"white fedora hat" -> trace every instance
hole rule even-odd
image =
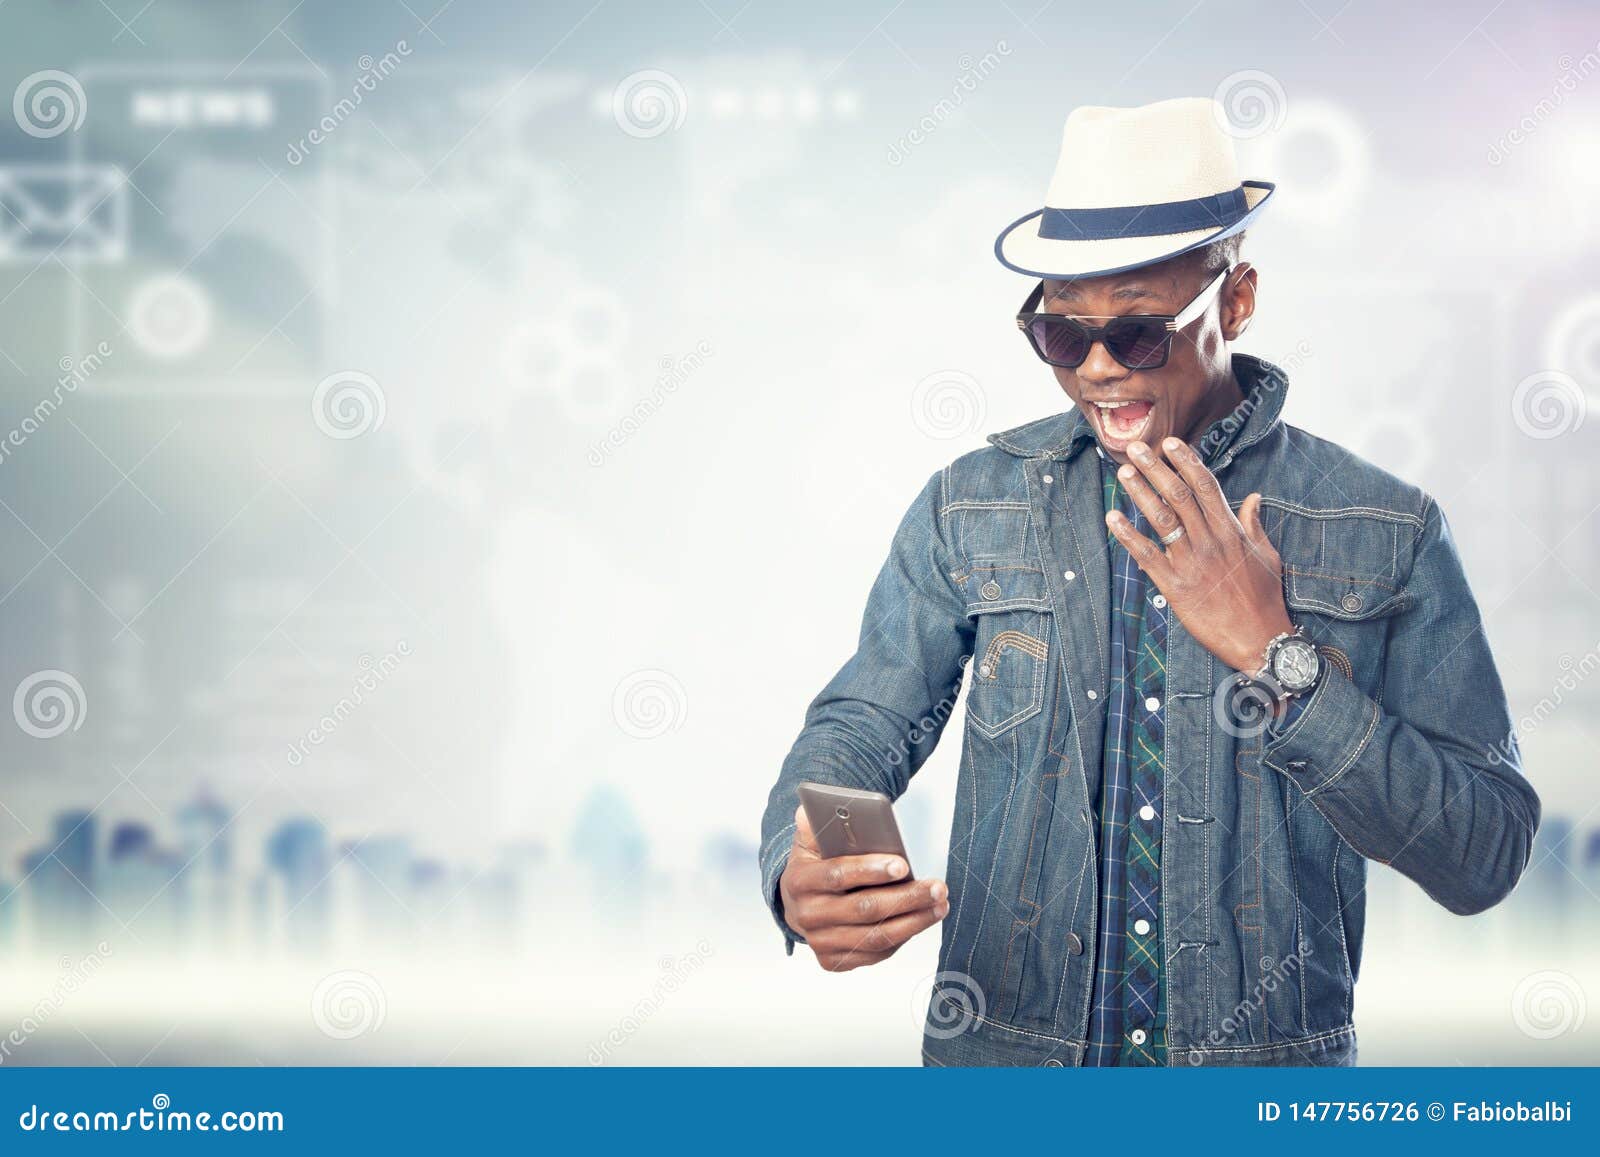
[[[1220,106],[1209,98],[1180,98],[1133,108],[1084,106],[1071,111],[1064,129],[1060,154],[1043,207],[1019,219],[999,234],[995,254],[1009,268],[1035,277],[1073,279],[1119,272],[1158,262],[1242,231],[1254,219],[1273,191],[1274,184],[1238,178],[1232,137],[1225,131]]]

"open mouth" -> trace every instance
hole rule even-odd
[[[1106,440],[1119,448],[1141,438],[1149,427],[1155,404],[1147,399],[1115,402],[1090,402],[1090,406],[1098,421],[1102,435]]]

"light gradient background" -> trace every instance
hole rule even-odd
[[[0,127],[0,183],[71,186],[111,174],[96,220],[0,213],[0,608],[0,701],[29,686],[0,731],[0,1032],[19,1031],[0,1063],[913,1063],[937,944],[926,935],[883,966],[838,977],[786,956],[759,899],[754,857],[759,810],[808,700],[850,652],[865,594],[901,512],[928,475],[993,432],[1065,405],[1010,320],[1028,285],[992,259],[993,234],[1040,203],[1069,108],[1217,93],[1233,114],[1243,174],[1280,185],[1246,252],[1261,270],[1261,310],[1243,347],[1292,368],[1286,418],[1426,486],[1449,514],[1500,660],[1546,817],[1535,866],[1507,904],[1479,919],[1451,918],[1407,882],[1375,868],[1357,1020],[1364,1063],[1593,1063],[1599,1056],[1600,843],[1594,771],[1600,635],[1595,454],[1599,389],[1600,21],[1589,4],[1253,3],[626,3],[15,0],[0,6],[0,94],[23,93]],[[943,864],[956,764],[954,732],[899,807],[917,865]],[[26,101],[41,84],[67,93],[66,125]],[[61,366],[89,361],[83,384],[60,393]],[[220,806],[220,832],[190,805],[203,791]]]

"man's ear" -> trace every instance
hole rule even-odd
[[[1255,312],[1258,275],[1256,268],[1248,262],[1238,262],[1221,295],[1220,310],[1221,331],[1226,341],[1235,341],[1245,332]]]

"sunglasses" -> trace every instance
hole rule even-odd
[[[1044,296],[1045,284],[1042,280],[1029,296],[1017,316],[1017,326],[1023,330],[1038,356],[1049,365],[1073,369],[1083,365],[1096,341],[1102,343],[1109,354],[1124,367],[1133,370],[1156,369],[1167,364],[1173,336],[1201,316],[1235,266],[1220,272],[1197,296],[1176,315],[1129,315],[1091,318],[1107,322],[1102,326],[1085,325],[1083,317],[1035,311]]]

